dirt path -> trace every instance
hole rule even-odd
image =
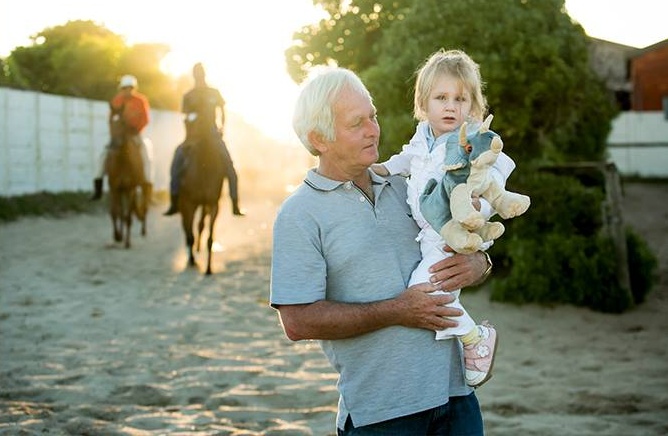
[[[111,226],[106,215],[74,216],[63,219],[31,218],[0,226],[0,435],[58,434],[153,435],[164,434],[283,435],[332,434],[336,403],[335,378],[316,343],[291,343],[284,338],[274,311],[268,307],[271,226],[279,201],[268,199],[245,204],[249,216],[235,219],[226,206],[217,226],[213,277],[204,277],[200,271],[187,269],[179,218],[161,217],[165,204],[152,208],[146,239],[136,236],[130,251],[111,243]],[[464,296],[470,311],[481,316],[488,313],[504,336],[495,378],[479,391],[489,435],[668,434],[668,315],[668,185],[626,185],[624,210],[628,219],[648,241],[661,260],[661,283],[640,309],[621,316],[604,315],[577,308],[516,307],[490,303],[484,292]]]

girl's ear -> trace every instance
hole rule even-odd
[[[323,135],[312,130],[308,135],[308,139],[315,149],[321,154],[328,149],[328,143],[323,137]]]

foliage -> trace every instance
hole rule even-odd
[[[349,3],[338,0],[313,0],[314,5],[319,6],[329,15],[329,19],[323,19],[316,25],[308,25],[293,34],[294,44],[285,51],[287,70],[295,82],[301,82],[306,76],[311,68],[317,65],[326,65],[334,63],[360,72],[377,63],[374,48],[383,35],[385,29],[395,21],[403,19],[402,10],[413,0],[357,0]]]
[[[627,249],[629,270],[632,294],[635,302],[640,303],[644,302],[647,294],[658,281],[658,259],[651,251],[646,241],[643,239],[628,226],[626,232]]]
[[[630,230],[625,231],[628,256],[628,266],[631,276],[631,290],[624,288],[617,279],[618,260],[612,237],[603,230],[601,217],[606,194],[600,184],[588,184],[575,177],[537,172],[533,172],[518,180],[518,189],[532,197],[532,206],[527,213],[504,223],[507,229],[506,234],[496,242],[490,252],[506,275],[492,282],[492,300],[518,303],[569,304],[588,307],[601,312],[620,313],[643,301],[654,283],[651,278],[656,268],[656,260],[648,249],[646,243]]]
[[[142,92],[147,95],[152,106],[156,108],[175,110],[179,108],[181,91],[175,88],[174,80],[160,71],[160,64],[169,51],[169,47],[163,44],[139,44],[128,47],[122,37],[91,21],[77,20],[62,25],[46,28],[31,37],[32,45],[15,48],[3,63],[2,85],[20,89],[33,90],[51,94],[72,96],[98,100],[109,100],[117,91],[118,79],[124,74],[131,73],[137,77]]]
[[[493,129],[501,134],[508,151],[518,162],[529,161],[556,162],[603,159],[605,152],[605,141],[616,110],[601,81],[591,70],[588,63],[587,38],[582,28],[573,22],[566,13],[563,0],[452,0],[445,3],[438,0],[404,1],[385,0],[340,2],[332,0],[319,2],[331,16],[317,25],[303,28],[295,37],[295,44],[285,52],[292,78],[299,82],[311,67],[334,62],[358,72],[367,84],[375,99],[383,132],[382,159],[400,150],[412,135],[415,124],[402,115],[412,112],[412,93],[415,71],[430,54],[441,48],[456,48],[464,50],[480,64],[491,113],[495,115]]]
[[[8,197],[0,197],[0,222],[7,222],[16,220],[21,217],[26,216],[54,216],[58,217],[71,213],[97,213],[107,206],[103,203],[89,201],[90,193],[78,192],[69,192],[57,193],[41,192],[39,193]]]

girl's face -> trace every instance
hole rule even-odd
[[[448,75],[444,75],[436,79],[433,87],[428,97],[426,112],[428,121],[435,137],[437,138],[443,134],[456,130],[468,117],[472,106],[471,95],[464,87],[460,80],[454,77]]]

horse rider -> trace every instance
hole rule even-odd
[[[187,164],[187,156],[189,147],[202,140],[212,141],[220,146],[221,156],[226,167],[229,184],[229,195],[232,202],[232,211],[234,216],[245,216],[239,207],[237,174],[235,170],[231,156],[222,137],[225,120],[225,101],[218,90],[207,85],[204,67],[200,62],[193,66],[194,87],[183,96],[182,111],[185,115],[186,135],[185,141],[176,148],[170,170],[170,208],[163,214],[169,216],[178,213],[178,203],[180,180]],[[217,111],[220,115],[220,127],[216,122]]]
[[[142,189],[145,196],[150,199],[152,188],[150,162],[145,142],[141,134],[148,123],[150,118],[150,106],[146,96],[137,91],[138,85],[136,77],[132,75],[123,75],[118,83],[119,91],[110,102],[110,109],[109,120],[110,130],[114,115],[120,115],[124,121],[125,127],[129,130],[131,141],[139,148],[144,170],[144,180],[142,184]],[[103,149],[100,160],[100,166],[94,181],[94,193],[91,200],[99,200],[102,196],[103,178],[105,174],[105,165],[109,149],[115,145],[111,143]]]

